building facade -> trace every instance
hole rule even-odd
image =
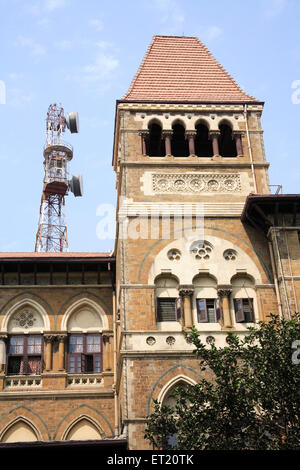
[[[261,123],[263,104],[243,91],[196,37],[155,36],[127,93],[116,105],[113,166],[116,173],[117,205],[117,227],[114,253],[45,253],[1,253],[0,318],[0,442],[39,441],[81,441],[98,440],[104,444],[114,438],[116,447],[126,441],[130,449],[149,449],[149,444],[144,439],[145,425],[154,400],[167,401],[173,387],[181,383],[197,384],[201,373],[191,345],[183,334],[192,325],[196,326],[204,342],[224,346],[230,330],[244,336],[247,327],[267,318],[270,311],[288,319],[300,302],[299,195],[271,194]]]

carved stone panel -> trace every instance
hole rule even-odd
[[[172,173],[152,173],[152,189],[154,193],[183,193],[187,194],[202,193],[222,193],[241,192],[241,183],[239,174],[219,173],[178,173],[180,174]]]

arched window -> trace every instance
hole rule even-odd
[[[171,144],[172,155],[176,157],[185,157],[189,156],[189,147],[188,142],[185,136],[185,130],[184,126],[178,123],[177,123],[173,125],[173,132]]]
[[[201,123],[199,123],[196,127],[196,132],[197,130],[195,141],[195,152],[198,157],[212,157],[213,155],[212,141],[209,138],[209,132],[208,128],[205,124]]]
[[[74,304],[65,315],[62,323],[62,327],[66,327],[68,334],[68,364],[67,369],[70,374],[99,373],[102,371],[103,344],[102,341],[102,331],[104,327],[105,315],[100,306],[87,299],[84,299]]]
[[[222,157],[237,157],[236,143],[234,138],[233,137],[232,131],[231,127],[227,124],[226,123],[222,123],[219,127],[220,131],[219,144],[219,152]]]
[[[161,276],[156,279],[155,283],[156,289],[156,314],[157,322],[174,322],[180,320],[181,314],[181,307],[179,295],[178,290],[178,281],[174,277],[170,276]]]
[[[212,276],[206,275],[198,275],[193,279],[195,302],[195,306],[197,318],[197,323],[216,323],[220,321],[221,314],[221,310],[218,296],[217,291],[217,282]]]
[[[255,304],[256,300],[255,285],[253,280],[250,276],[246,275],[238,275],[233,277],[231,281],[232,287],[232,293],[233,303],[235,318],[235,323],[250,323],[255,322]]]
[[[162,129],[161,127],[158,123],[154,122],[150,124],[149,128],[148,153],[149,156],[154,156],[158,157],[165,156],[165,149],[164,142],[162,138]]]
[[[24,300],[15,306],[7,316],[5,325],[8,333],[7,362],[6,371],[7,375],[39,375],[42,373],[43,365],[44,341],[41,333],[45,328],[45,323],[50,322],[46,314],[41,310],[40,306],[33,301],[29,300]]]

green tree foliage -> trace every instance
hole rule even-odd
[[[269,322],[260,322],[257,328],[248,328],[248,333],[243,337],[230,333],[228,337],[228,346],[219,349],[212,343],[209,348],[201,342],[200,336],[194,326],[188,334],[196,348],[195,353],[200,360],[200,371],[210,371],[211,379],[202,378],[197,385],[174,389],[175,408],[170,408],[155,401],[154,412],[150,415],[146,429],[145,436],[155,448],[161,449],[192,450],[245,450],[254,449],[263,450],[300,449],[300,352],[292,348],[300,347],[300,316],[296,313],[291,320],[281,320],[271,313]]]

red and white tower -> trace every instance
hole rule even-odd
[[[59,252],[68,251],[68,243],[67,228],[65,220],[65,197],[68,193],[69,188],[73,192],[75,196],[82,196],[82,180],[81,175],[75,175],[69,181],[68,170],[68,163],[73,159],[73,147],[62,140],[63,133],[67,126],[71,133],[78,133],[79,127],[78,114],[73,112],[68,114],[65,118],[63,108],[55,104],[51,104],[48,109],[46,121],[46,143],[44,149],[44,177],[38,228],[36,237],[35,252]]]

